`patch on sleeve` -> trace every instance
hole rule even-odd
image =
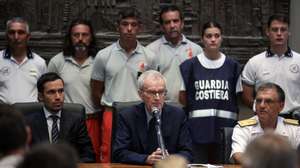
[[[242,127],[254,125],[258,124],[256,123],[258,122],[254,119],[246,119],[244,120],[238,121],[238,124]]]
[[[299,121],[295,119],[284,119],[284,123],[286,124],[295,125],[299,126]]]

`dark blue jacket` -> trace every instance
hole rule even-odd
[[[95,157],[93,149],[90,138],[89,138],[85,122],[85,114],[66,110],[67,109],[63,109],[61,113],[60,123],[59,138],[60,142],[68,143],[74,147],[77,151],[81,162],[95,162]],[[45,115],[43,110],[41,106],[40,111],[33,112],[25,115],[26,123],[31,127],[32,133],[32,145],[41,144],[39,143],[49,142],[49,137],[47,123]]]
[[[132,107],[120,112],[118,116],[116,136],[114,140],[113,147],[113,159],[115,162],[137,164],[144,164],[149,154],[150,154],[154,151],[147,151],[147,121],[145,107],[145,103],[140,104]],[[170,154],[178,154],[184,156],[187,160],[192,161],[191,146],[191,140],[187,125],[187,119],[184,111],[176,107],[171,106],[165,104],[162,110],[161,119],[162,123],[161,127],[162,133],[166,148]]]

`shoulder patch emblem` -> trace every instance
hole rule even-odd
[[[284,119],[284,123],[286,124],[295,125],[299,126],[299,121],[295,119]]]
[[[238,121],[238,124],[242,127],[254,125],[258,124],[256,123],[258,122],[254,119],[246,119],[244,120]]]

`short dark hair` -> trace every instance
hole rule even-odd
[[[19,112],[14,109],[11,105],[1,104],[0,105],[0,153],[0,157],[8,154],[13,150],[19,149],[24,147],[25,149],[27,138],[27,134],[25,121],[23,115]]]
[[[181,12],[180,8],[175,5],[167,5],[163,7],[162,7],[159,17],[159,21],[161,25],[162,25],[164,21],[163,22],[162,15],[165,13],[171,11],[178,11],[180,16],[180,19],[183,21],[184,18],[183,17],[182,10]]]
[[[89,46],[88,47],[88,52],[89,56],[95,57],[97,53],[98,49],[96,45],[96,38],[93,27],[90,21],[85,19],[76,19],[72,21],[64,38],[63,55],[65,56],[69,56],[74,55],[74,47],[72,44],[71,33],[72,35],[72,29],[74,26],[81,25],[85,25],[89,27],[91,35],[91,41]]]
[[[287,15],[277,14],[273,14],[275,15],[270,16],[267,23],[268,28],[269,28],[274,20],[275,20],[285,23],[289,25],[289,17],[285,16]]]
[[[141,19],[141,15],[139,11],[134,7],[130,6],[132,7],[128,7],[121,9],[123,10],[120,10],[118,14],[118,18],[117,23],[120,24],[121,20],[126,18],[131,17],[135,18],[140,24],[142,23]]]
[[[206,29],[210,28],[214,28],[214,27],[219,29],[222,35],[222,28],[220,24],[218,22],[214,21],[210,21],[208,22],[207,22],[202,26],[201,37],[203,37]]]
[[[264,90],[269,89],[275,89],[276,91],[280,102],[284,102],[285,100],[285,94],[282,88],[278,85],[274,83],[268,82],[266,83],[264,83],[259,86],[257,90],[257,93]]]
[[[78,157],[74,149],[70,146],[66,144],[39,144],[26,154],[25,155],[23,161],[19,164],[17,168],[42,168],[40,167],[47,168],[76,168],[77,166]]]
[[[42,93],[44,90],[44,84],[51,81],[60,80],[58,79],[62,80],[63,84],[64,82],[63,80],[57,73],[53,72],[49,72],[44,74],[38,79],[37,84],[37,88],[39,93]]]

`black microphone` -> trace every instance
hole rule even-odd
[[[162,151],[162,155],[163,159],[167,156],[166,150],[162,134],[161,129],[161,124],[160,113],[160,109],[156,107],[152,107],[152,113],[154,118],[155,116],[155,126],[157,135],[158,143],[159,146]]]

